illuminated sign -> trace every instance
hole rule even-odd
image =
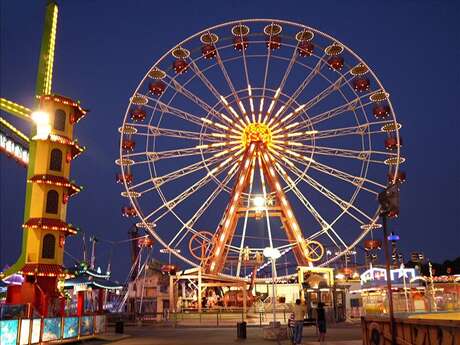
[[[370,281],[386,281],[387,279],[387,274],[385,269],[381,268],[377,268],[371,267],[370,269],[361,274],[361,284],[364,284]]]
[[[400,267],[402,268],[392,270],[390,271],[391,275],[391,279],[392,281],[396,281],[404,278],[410,280],[415,278],[416,276],[415,269],[413,268],[404,268]]]
[[[386,283],[387,277],[386,269],[372,267],[361,274],[361,285],[378,285]],[[404,278],[408,283],[418,277],[415,268],[408,268],[400,267],[399,269],[390,269],[390,276],[392,283],[399,284],[403,284]]]
[[[3,151],[12,156],[19,161],[24,164],[28,164],[29,158],[29,154],[27,149],[26,149],[9,138],[2,133],[0,133],[0,150]]]

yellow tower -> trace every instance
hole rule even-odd
[[[23,226],[25,233],[23,244],[24,264],[20,271],[25,275],[33,275],[39,277],[55,277],[63,274],[63,257],[65,240],[68,235],[76,234],[76,228],[66,222],[67,205],[69,197],[79,192],[81,188],[69,180],[71,160],[84,150],[73,138],[73,126],[87,113],[77,103],[68,98],[56,95],[44,95],[39,97],[39,112],[36,113],[37,133],[32,139],[36,145],[35,159],[29,162],[28,181],[30,187],[26,197],[25,222]]]
[[[60,297],[57,290],[57,278],[64,276],[63,262],[66,237],[77,233],[77,228],[66,222],[67,205],[70,197],[82,189],[69,179],[71,161],[85,150],[73,138],[73,127],[87,113],[80,105],[71,99],[57,95],[43,95],[38,97],[38,110],[32,114],[36,127],[35,135],[30,139],[30,146],[34,153],[30,155],[28,170],[25,208],[23,230],[22,253],[16,264],[11,267],[9,271],[22,273],[25,278],[23,285],[9,288],[7,298],[7,303],[31,303],[41,315],[47,315],[49,308],[62,308],[62,302],[60,307],[56,303]]]

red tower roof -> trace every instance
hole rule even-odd
[[[49,138],[52,142],[55,142],[69,146],[71,150],[72,159],[76,158],[79,155],[86,149],[84,146],[80,146],[77,141],[73,141],[65,136],[55,134],[51,134]]]
[[[59,219],[47,218],[29,218],[27,222],[23,224],[23,228],[40,228],[53,230],[57,231],[61,231],[68,232],[72,234],[77,234],[77,229],[71,225],[64,222]]]
[[[40,184],[48,184],[67,188],[68,190],[68,196],[71,196],[81,191],[82,187],[78,186],[75,184],[69,181],[67,178],[60,176],[46,174],[44,175],[35,175],[28,180],[28,182],[32,182]]]
[[[50,94],[52,95],[48,95],[36,96],[42,101],[47,101],[52,100],[56,102],[68,105],[74,108],[75,112],[75,117],[73,120],[74,123],[80,122],[78,121],[85,116],[89,110],[82,108],[79,103],[78,103],[71,99],[70,98],[55,94]]]
[[[50,276],[64,276],[64,267],[60,265],[54,264],[27,263],[26,263],[22,269],[18,272],[27,275]]]

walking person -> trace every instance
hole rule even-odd
[[[303,329],[304,320],[306,313],[307,309],[306,305],[302,305],[300,299],[296,299],[295,305],[293,309],[294,315],[294,322],[293,339],[293,343],[296,345],[300,345],[302,341]]]
[[[326,315],[324,307],[324,303],[320,302],[319,302],[317,306],[316,315],[316,320],[319,337],[319,340],[320,344],[324,344],[325,340],[326,332]]]

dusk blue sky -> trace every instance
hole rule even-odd
[[[72,178],[85,187],[84,191],[70,201],[68,220],[104,240],[126,240],[130,222],[120,216],[120,207],[124,204],[114,180],[119,138],[118,132],[130,95],[150,66],[165,52],[184,38],[207,27],[227,21],[246,18],[277,18],[302,23],[328,33],[348,45],[369,64],[388,90],[398,119],[403,125],[402,134],[404,141],[403,153],[407,160],[403,168],[409,176],[401,191],[401,217],[390,225],[401,235],[400,246],[405,254],[420,250],[435,262],[460,256],[460,209],[458,199],[460,191],[459,117],[460,53],[459,1],[207,1],[109,1],[95,0],[73,1],[60,1],[59,17],[53,86],[53,91],[80,100],[83,106],[91,110],[88,116],[76,126],[76,137],[88,150],[72,163]],[[2,97],[32,107],[44,14],[45,1],[2,0],[0,22],[0,92]],[[20,254],[26,170],[0,154],[0,266],[13,263]],[[120,280],[129,268],[129,246],[118,246],[112,264],[116,277]],[[68,239],[66,250],[77,258],[81,258],[81,237]],[[102,242],[98,247],[98,259],[101,266],[106,266],[109,246]],[[0,114],[28,132],[28,126],[7,114]],[[161,258],[156,247],[155,256]]]

